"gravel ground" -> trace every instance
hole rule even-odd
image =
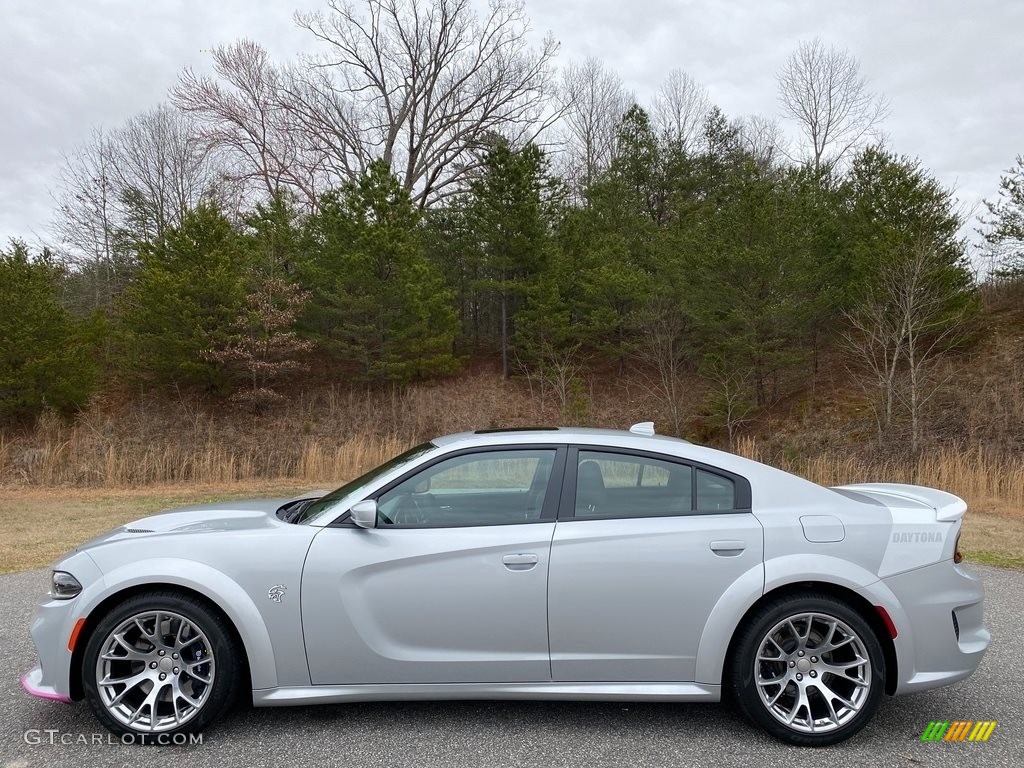
[[[0,576],[0,653],[7,671],[0,678],[0,768],[39,766],[130,766],[142,761],[148,766],[206,766],[221,768],[292,765],[416,767],[443,766],[716,766],[905,766],[924,765],[1019,766],[1024,764],[1024,646],[1021,629],[1024,588],[1023,572],[976,566],[986,581],[988,622],[994,641],[975,677],[946,689],[897,698],[886,698],[874,720],[861,733],[842,745],[822,750],[796,750],[769,739],[722,705],[501,702],[357,704],[279,709],[240,708],[205,734],[201,745],[158,748],[111,744],[84,704],[68,705],[33,699],[22,692],[17,677],[35,662],[28,630],[37,597],[45,591],[46,571],[32,571]],[[930,720],[997,720],[999,724],[987,743],[921,743],[918,737]]]

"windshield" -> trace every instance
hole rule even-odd
[[[428,442],[417,446],[395,457],[322,497],[307,504],[291,522],[298,523],[305,523],[331,508],[338,507],[338,513],[346,511],[348,506],[340,506],[352,494],[379,477],[435,448],[433,443]]]

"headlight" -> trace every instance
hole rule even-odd
[[[82,590],[82,586],[78,580],[71,574],[63,571],[53,571],[51,579],[51,588],[50,595],[55,599],[69,599],[78,595]]]

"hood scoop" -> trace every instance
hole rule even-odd
[[[125,527],[122,529],[124,533],[140,534],[155,533],[152,529],[141,528],[135,527]]]

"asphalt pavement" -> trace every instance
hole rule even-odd
[[[22,692],[18,677],[35,662],[28,629],[37,599],[46,590],[46,570],[0,575],[0,768],[79,766],[208,766],[212,768],[275,766],[365,766],[425,768],[432,766],[715,766],[969,766],[1024,766],[1024,572],[973,566],[984,578],[987,592],[986,619],[994,641],[976,675],[949,688],[897,698],[886,697],[873,721],[856,737],[838,746],[819,750],[797,749],[773,741],[724,705],[512,702],[379,703],[271,709],[239,708],[204,734],[202,743],[178,748],[113,745],[84,704],[67,705],[35,699]],[[933,720],[995,720],[999,723],[986,743],[920,742],[921,731]]]

